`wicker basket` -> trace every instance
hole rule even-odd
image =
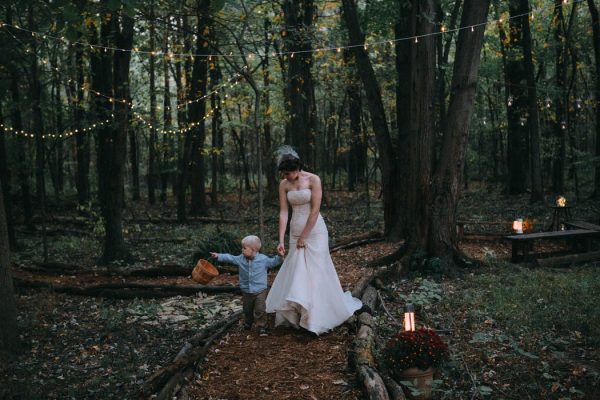
[[[210,282],[213,278],[219,275],[218,270],[211,263],[204,259],[200,259],[195,267],[192,272],[192,279],[197,282],[201,284],[206,284]]]

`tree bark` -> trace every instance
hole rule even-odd
[[[76,182],[78,205],[86,205],[90,199],[90,182],[89,180],[91,148],[90,143],[90,136],[86,134],[78,134],[76,137],[76,157],[77,161],[76,174]],[[84,117],[84,106],[83,104],[84,94],[83,90],[84,86],[84,67],[83,50],[81,46],[76,46],[75,53],[76,89],[74,97],[75,105],[73,114],[75,127],[77,129],[81,128]],[[79,1],[78,6],[81,11],[83,8],[83,1]],[[78,34],[78,38],[81,38],[82,34]]]
[[[526,121],[528,109],[528,91],[523,83],[527,81],[526,69],[522,59],[524,53],[523,46],[523,18],[518,17],[523,11],[520,4],[522,0],[510,0],[509,5],[510,18],[509,23],[509,42],[506,48],[506,59],[505,70],[507,92],[506,96],[508,127],[507,158],[508,170],[508,193],[513,194],[520,194],[525,192],[527,188],[528,167],[529,163],[528,138],[529,130]]]
[[[150,110],[150,131],[148,143],[148,173],[147,177],[148,201],[152,206],[156,201],[155,193],[157,181],[157,159],[156,155],[157,151],[157,125],[156,108],[157,104],[156,93],[155,52],[155,28],[154,3],[151,1],[150,8],[149,37],[150,52],[148,61],[149,65],[149,88]]]
[[[196,37],[196,54],[200,56],[194,58],[194,63],[191,81],[191,97],[198,100],[192,102],[189,106],[189,123],[194,123],[198,125],[187,134],[192,136],[191,151],[191,200],[190,215],[204,215],[206,211],[205,186],[205,177],[206,173],[204,164],[205,152],[204,144],[206,137],[204,120],[206,116],[206,103],[203,97],[207,92],[208,64],[209,35],[212,30],[210,15],[210,0],[198,0],[198,23]]]
[[[98,184],[100,205],[104,222],[105,236],[100,263],[105,264],[118,260],[130,260],[131,256],[124,240],[122,228],[122,213],[124,198],[124,169],[126,154],[126,146],[128,127],[129,104],[121,101],[130,98],[129,79],[129,67],[131,55],[130,51],[120,51],[113,54],[105,52],[92,56],[93,84],[97,91],[101,93],[114,93],[116,101],[112,102],[100,98],[96,105],[97,109],[106,116],[114,111],[115,118],[114,127],[104,127],[98,131]],[[128,50],[132,49],[134,20],[126,15],[111,14],[101,25],[101,36],[103,45],[109,47],[111,44],[121,49]],[[114,38],[114,42],[110,42],[110,38]]]
[[[12,209],[11,188],[11,175],[8,168],[7,159],[6,143],[5,141],[6,133],[0,133],[0,179],[1,183],[0,190],[4,198],[4,206],[6,218],[7,232],[10,250],[14,250],[18,247],[15,233]],[[5,121],[2,116],[2,107],[0,102],[0,126],[4,126]]]
[[[394,150],[388,128],[386,116],[380,89],[370,59],[364,47],[364,35],[360,28],[356,4],[354,0],[342,0],[343,16],[346,23],[350,40],[357,65],[359,75],[365,90],[379,154],[379,161],[382,178],[382,187],[384,210],[384,235],[389,236],[397,236],[398,232],[396,228],[398,207],[394,200],[394,177],[396,177],[396,163],[394,157]]]
[[[555,110],[556,118],[553,124],[553,130],[557,145],[553,158],[552,173],[552,184],[554,193],[561,194],[565,192],[565,182],[564,175],[566,155],[567,103],[567,89],[566,85],[567,79],[567,52],[565,43],[567,39],[563,9],[563,0],[555,0],[554,4],[555,8],[554,10],[555,28],[554,32],[556,41],[555,59],[556,63],[556,86],[558,94],[555,100]]]
[[[273,198],[277,196],[278,189],[277,168],[275,161],[273,143],[271,131],[271,115],[270,92],[270,81],[271,79],[269,67],[269,55],[271,40],[269,35],[271,30],[271,23],[269,18],[265,18],[264,21],[264,59],[262,64],[263,80],[263,105],[265,112],[263,124],[263,133],[264,137],[263,156],[265,160],[265,172],[267,183],[266,191],[268,197]]]
[[[409,81],[411,82],[410,93],[410,118],[409,135],[406,141],[406,166],[407,182],[404,190],[405,194],[405,202],[402,207],[406,214],[405,218],[407,243],[412,251],[429,251],[427,249],[432,209],[432,189],[431,184],[433,160],[433,117],[432,119],[435,73],[435,37],[430,35],[437,30],[434,24],[435,19],[435,8],[432,0],[422,1],[414,0],[412,18],[418,42],[412,44]]]
[[[285,23],[285,50],[287,58],[286,92],[287,96],[286,100],[289,104],[289,127],[290,136],[289,144],[297,149],[305,164],[314,167],[314,161],[312,157],[316,127],[316,121],[313,86],[314,85],[311,70],[313,64],[311,39],[315,8],[312,0],[284,0],[282,6],[283,15]]]
[[[3,353],[14,353],[18,349],[17,320],[16,306],[15,302],[12,273],[10,264],[9,253],[10,255],[6,215],[2,192],[0,190],[0,319],[2,322],[0,325],[0,356]],[[0,177],[0,187],[3,183]]]
[[[593,32],[593,40],[596,74],[594,90],[595,94],[594,99],[600,99],[600,19],[598,9],[593,0],[587,0],[588,6],[590,12]],[[600,101],[595,101],[595,132],[595,157],[600,160]],[[594,190],[593,194],[596,199],[600,199],[600,162],[597,161],[595,169],[594,186]]]
[[[443,146],[440,159],[434,175],[433,196],[433,209],[427,248],[429,255],[449,259],[454,256],[457,248],[457,240],[455,232],[455,219],[456,209],[461,189],[461,184],[468,141],[469,127],[476,95],[477,79],[480,62],[480,53],[483,41],[484,27],[479,25],[472,33],[469,29],[462,29],[459,33],[457,44],[451,89],[451,96],[448,109],[447,128],[444,134]],[[478,25],[486,21],[489,7],[489,0],[465,0],[461,22],[461,28]]]
[[[531,194],[530,198],[531,202],[539,202],[543,200],[543,193],[541,169],[540,146],[540,130],[537,93],[535,78],[532,50],[532,40],[528,14],[522,17],[523,41],[523,62],[525,66],[525,73],[527,77],[527,82],[528,92],[527,96],[528,102],[528,118],[527,122],[529,130],[529,149],[531,184]],[[519,13],[529,13],[529,0],[520,0],[519,9]]]
[[[161,192],[160,199],[163,204],[167,199],[167,192],[169,179],[172,175],[171,168],[173,156],[174,142],[172,136],[168,133],[164,133],[162,140],[162,159],[160,165]],[[163,104],[163,127],[167,131],[173,128],[172,120],[171,95],[169,68],[169,61],[168,57],[163,57],[163,85],[164,89]],[[168,54],[169,50],[169,35],[165,33],[162,50],[163,54]],[[165,20],[164,27],[166,33],[168,30],[168,22]]]
[[[36,157],[35,164],[36,190],[36,195],[39,201],[44,202],[46,193],[45,184],[45,145],[43,137],[44,135],[44,125],[42,109],[42,90],[38,73],[37,56],[37,40],[31,41],[32,51],[30,69],[31,93],[31,100],[33,127],[35,138]],[[29,28],[32,32],[37,30],[34,24],[34,13],[33,6],[29,4],[28,12]],[[45,206],[42,203],[42,208]]]

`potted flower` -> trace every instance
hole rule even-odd
[[[384,360],[392,376],[405,386],[409,387],[412,399],[429,399],[431,395],[434,369],[442,364],[448,357],[449,353],[447,344],[443,340],[434,330],[426,328],[421,328],[411,331],[401,331],[395,334],[388,342],[384,352]]]

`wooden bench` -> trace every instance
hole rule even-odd
[[[564,223],[568,228],[583,229],[594,231],[600,231],[600,225],[598,225],[591,223],[583,221],[569,221]]]
[[[568,240],[573,247],[581,247],[580,251],[589,251],[592,237],[600,235],[600,231],[584,229],[573,229],[571,230],[555,231],[505,236],[505,239],[511,241],[512,247],[512,256],[511,261],[516,263],[530,259],[529,254],[533,249],[533,242],[541,240],[557,240],[564,239]]]

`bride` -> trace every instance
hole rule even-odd
[[[302,170],[302,164],[296,152],[287,145],[279,149],[278,166],[284,177],[279,186],[280,211],[279,218],[279,243],[276,251],[283,257],[285,253],[284,239],[288,217],[288,202],[292,207],[292,218],[290,224],[289,253],[274,281],[266,301],[267,313],[276,313],[276,325],[289,324],[295,327],[302,327],[317,334],[324,333],[346,321],[354,312],[362,307],[360,300],[353,298],[349,292],[344,293],[329,252],[327,228],[319,211],[322,197],[321,179],[316,175]]]

